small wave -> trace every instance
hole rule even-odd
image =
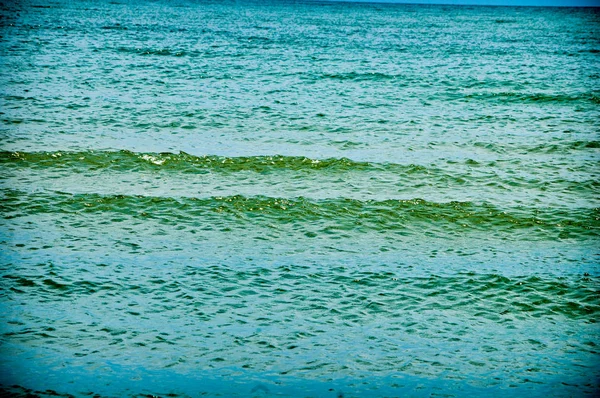
[[[402,78],[398,75],[387,74],[378,72],[349,72],[347,73],[326,73],[320,76],[323,79],[340,80],[344,81],[348,80],[357,81],[373,81],[392,80]]]
[[[504,143],[476,142],[471,145],[476,147],[486,149],[492,152],[505,154],[512,152],[537,154],[568,153],[572,151],[597,149],[600,148],[600,141],[592,140],[588,141],[584,140],[579,140],[577,141],[554,143],[549,142],[536,145],[531,145]]]
[[[128,30],[128,28],[119,24],[114,24],[116,25],[108,25],[102,26],[102,29],[105,30]]]
[[[23,172],[56,177],[75,174],[96,175],[108,172],[161,174],[179,182],[189,175],[219,174],[233,184],[237,173],[256,173],[250,177],[265,182],[286,181],[285,186],[292,187],[307,186],[293,181],[320,181],[335,176],[341,181],[356,181],[355,192],[359,189],[369,190],[377,185],[379,190],[398,192],[399,187],[408,193],[412,188],[465,189],[477,189],[483,185],[488,188],[494,186],[501,190],[503,196],[507,187],[520,187],[545,191],[549,186],[568,192],[589,190],[590,195],[598,189],[594,176],[589,174],[591,162],[571,166],[571,171],[584,173],[584,175],[560,176],[554,174],[533,178],[503,171],[513,168],[521,168],[525,163],[517,158],[501,164],[495,161],[483,161],[477,158],[464,160],[458,171],[447,164],[429,165],[366,162],[353,160],[344,157],[319,159],[299,156],[250,156],[246,157],[196,156],[185,153],[138,153],[122,150],[118,151],[42,152],[0,152],[0,165],[5,168],[4,176]],[[465,149],[479,149],[502,154],[550,154],[584,150],[597,151],[597,141],[577,141],[570,143],[531,145],[479,142],[464,144]]]
[[[179,57],[183,56],[188,55],[186,51],[182,50],[178,50],[166,48],[158,48],[160,49],[152,48],[138,48],[118,47],[117,52],[135,54],[145,56],[174,56]]]
[[[334,170],[379,169],[386,166],[354,161],[346,158],[315,159],[304,157],[282,156],[281,155],[267,156],[233,157],[211,156],[196,156],[181,152],[177,154],[173,153],[138,153],[122,150],[120,151],[47,152],[0,152],[0,164],[12,163],[18,165],[27,165],[27,167],[82,167],[96,169],[137,170],[158,168],[184,172],[229,171],[251,171],[260,172],[279,169],[304,170]],[[407,166],[413,168],[419,166]]]
[[[573,280],[560,279],[549,277],[527,276],[508,277],[496,274],[480,274],[472,272],[462,272],[454,276],[439,276],[394,278],[394,275],[370,272],[364,272],[359,275],[337,276],[336,283],[360,283],[365,289],[385,285],[388,279],[394,279],[403,288],[396,298],[387,297],[382,303],[385,309],[392,310],[395,303],[402,302],[417,311],[436,310],[457,310],[466,312],[472,316],[496,320],[517,317],[539,317],[564,316],[571,319],[583,319],[595,323],[595,317],[600,311],[600,298],[597,291],[597,279],[587,276]]]
[[[224,219],[234,227],[244,228],[249,224],[266,222],[275,226],[289,223],[326,224],[331,231],[403,231],[409,234],[418,234],[428,230],[438,231],[442,234],[475,231],[490,233],[506,233],[522,231],[528,239],[550,239],[584,237],[597,238],[600,227],[600,208],[591,209],[517,208],[505,211],[487,203],[457,202],[436,203],[420,199],[375,201],[344,198],[313,200],[302,197],[292,199],[260,196],[248,197],[240,195],[208,198],[83,194],[52,192],[29,194],[14,190],[5,190],[0,205],[0,211],[7,219],[41,213],[83,213],[114,212],[142,219],[154,219],[169,225],[178,225],[196,222],[200,219]]]
[[[566,277],[516,275],[509,277],[494,273],[460,272],[454,275],[400,276],[391,271],[352,270],[344,267],[331,267],[326,274],[312,273],[308,281],[304,276],[307,271],[301,267],[291,268],[283,266],[275,269],[236,270],[219,268],[219,273],[212,268],[195,269],[193,278],[210,278],[212,286],[226,286],[228,295],[271,297],[271,292],[265,291],[265,286],[277,285],[286,287],[278,291],[280,295],[296,296],[305,290],[307,284],[316,284],[324,287],[345,286],[358,288],[365,299],[361,306],[347,305],[343,296],[328,297],[331,306],[311,306],[309,301],[297,306],[305,311],[313,309],[327,311],[333,306],[339,315],[351,315],[364,318],[373,315],[393,316],[400,311],[421,313],[425,311],[458,311],[471,320],[482,319],[512,321],[519,318],[562,317],[595,323],[600,312],[600,296],[597,289],[599,278],[585,274]],[[110,295],[128,289],[138,289],[138,285],[130,285],[113,282],[101,282],[77,278],[72,281],[50,279],[41,273],[29,277],[32,283],[22,284],[23,277],[15,275],[4,276],[4,284],[18,293],[39,292],[45,295],[55,293],[64,296]],[[145,279],[144,291],[149,294],[163,295],[167,292],[176,293],[187,290],[189,284],[184,278],[167,282],[162,279]],[[123,329],[104,327],[101,331],[114,335],[125,334]],[[254,281],[250,284],[234,284],[230,286],[232,280]],[[140,312],[129,313],[136,317]]]
[[[39,100],[34,97],[29,96],[27,97],[15,95],[7,95],[3,97],[5,98],[4,99],[8,101],[32,101],[36,102]]]
[[[595,104],[600,104],[600,96],[595,93],[563,94],[531,93],[509,92],[481,92],[479,93],[471,93],[455,98],[456,99],[464,98],[465,99],[470,99],[490,101],[498,101],[504,103],[545,103],[568,104],[575,102],[587,102]]]

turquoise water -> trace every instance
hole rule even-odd
[[[10,396],[281,396],[285,397],[594,396],[600,392],[600,251],[600,135],[600,15],[597,9],[391,5],[323,2],[57,1],[3,1],[0,8],[0,321],[0,393]]]

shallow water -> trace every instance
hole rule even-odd
[[[194,396],[593,396],[600,390],[599,199],[600,18],[597,9],[390,5],[308,2],[197,2],[177,1],[3,2],[0,23],[0,84],[0,314],[0,392],[13,395]]]

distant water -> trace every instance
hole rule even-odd
[[[376,397],[483,396],[572,397],[600,395],[600,11],[596,9],[388,5],[288,1],[127,1],[7,0],[0,8],[0,394],[22,396],[189,396]]]

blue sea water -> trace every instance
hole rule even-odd
[[[595,8],[492,7],[342,3],[315,1],[108,1],[0,1],[0,393],[9,396],[282,396],[286,397],[593,396],[600,394],[599,318],[600,311],[599,220],[600,12]]]

